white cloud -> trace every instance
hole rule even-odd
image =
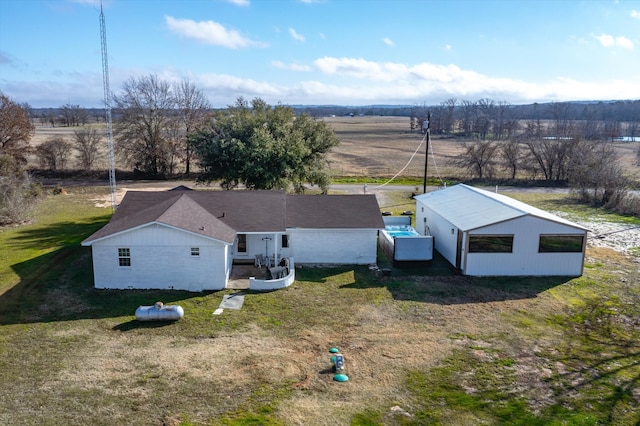
[[[288,30],[291,37],[296,40],[301,42],[305,42],[305,37],[302,35],[296,32],[296,30],[292,28],[289,28]]]
[[[630,13],[631,18],[640,19],[640,10],[632,10]]]
[[[621,47],[632,50],[633,48],[634,50],[634,43],[629,39],[625,37],[617,37],[616,40],[616,44]]]
[[[443,65],[424,63],[411,65],[396,63],[379,63],[356,58],[320,58],[314,63],[323,65],[327,69],[342,72],[340,80],[330,73],[329,77],[309,73],[304,75],[315,77],[304,80],[294,80],[290,78],[283,83],[245,78],[227,74],[195,74],[171,68],[153,70],[163,81],[179,81],[186,76],[205,92],[214,106],[221,107],[233,104],[238,97],[252,98],[259,97],[269,103],[361,105],[374,104],[412,104],[425,102],[435,105],[449,98],[473,100],[484,98],[507,101],[515,104],[536,102],[620,99],[640,99],[640,77],[625,80],[583,81],[560,77],[541,83],[507,78],[497,78],[453,65]],[[68,101],[70,93],[79,95],[70,100],[85,107],[99,107],[102,102],[102,76],[98,71],[84,75],[77,73],[59,78],[53,78],[37,82],[13,81],[2,86],[5,93],[21,102],[28,102],[35,107],[48,107],[62,105]],[[150,70],[113,68],[111,74],[113,88],[121,87],[122,83],[133,76],[147,75]],[[313,67],[295,64],[289,65],[274,60],[272,66],[283,69],[313,71]]]
[[[312,70],[311,66],[306,65],[293,63],[294,64],[286,64],[280,61],[275,60],[273,61],[272,62],[272,66],[279,69],[283,69],[288,70],[302,72],[308,72]]]
[[[229,30],[219,23],[212,21],[202,21],[198,22],[188,19],[179,19],[169,16],[165,16],[165,20],[168,27],[171,31],[185,37],[194,39],[206,44],[221,46],[236,49],[254,46],[257,47],[265,47],[266,43],[257,42],[244,37],[237,30]]]
[[[396,45],[395,44],[392,40],[387,37],[385,37],[384,39],[383,37],[383,42],[387,45],[392,47]]]
[[[224,0],[227,1],[229,3],[239,6],[245,7],[250,5],[250,0]]]
[[[453,49],[453,47],[449,44],[445,44],[444,49],[444,50],[448,51],[452,51]]]
[[[197,74],[171,67],[160,69],[111,69],[111,84],[117,93],[123,82],[134,76],[148,75],[151,71],[164,81],[175,82],[187,77],[205,92],[215,107],[231,106],[240,95],[249,99],[260,97],[270,104],[329,104],[348,105],[425,103],[435,105],[451,97],[469,100],[485,98],[508,101],[515,104],[537,102],[622,99],[640,99],[640,76],[623,80],[577,80],[573,78],[560,77],[540,82],[510,78],[499,78],[452,64],[377,62],[359,58],[322,57],[309,64],[274,61],[269,65],[273,68],[302,73],[303,79],[295,78],[295,74],[280,72],[284,79],[275,82],[264,77],[255,79],[226,74],[203,73]],[[69,101],[69,94],[73,94],[71,101],[84,107],[100,107],[102,102],[102,76],[100,72],[72,73],[62,71],[36,82],[17,79],[2,84],[2,91],[21,102],[28,102],[35,107],[59,106]]]
[[[618,99],[637,98],[640,94],[640,80],[631,81],[585,82],[562,78],[543,83],[534,83],[516,79],[491,77],[472,70],[465,70],[456,65],[442,65],[427,63],[411,65],[396,63],[381,63],[369,61],[359,58],[343,58],[323,57],[314,61],[315,67],[322,73],[357,79],[357,83],[346,87],[334,88],[319,82],[305,82],[304,87],[307,92],[320,94],[324,90],[324,95],[338,98],[334,102],[344,102],[354,105],[356,98],[362,102],[399,102],[410,103],[420,99],[431,99],[436,103],[451,96],[460,98],[475,99],[485,97],[517,103],[523,102],[566,100]]]
[[[613,36],[605,34],[601,34],[600,36],[594,36],[603,46],[608,47],[613,46],[615,42],[615,40]]]
[[[607,47],[621,47],[627,49],[631,49],[635,48],[633,42],[629,39],[623,36],[614,37],[613,35],[606,34],[602,34],[594,37],[600,42],[602,46]]]

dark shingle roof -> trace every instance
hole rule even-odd
[[[369,228],[376,229],[385,228],[375,195],[369,195],[290,195],[287,199],[287,209],[286,228],[292,228],[335,229],[358,228]]]
[[[232,243],[237,232],[285,232],[286,228],[338,229],[353,228],[379,229],[384,227],[375,195],[288,195],[281,191],[243,191],[128,191],[109,223],[84,241],[85,245],[99,239],[151,223],[160,223],[219,240]]]

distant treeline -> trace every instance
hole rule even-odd
[[[451,99],[438,105],[381,105],[359,106],[337,106],[333,105],[315,106],[293,105],[294,111],[307,113],[312,116],[347,116],[351,115],[366,116],[394,116],[409,117],[416,116],[416,110],[436,112],[448,108],[453,102],[456,113],[460,113],[470,105],[478,105],[491,104],[502,106],[509,110],[509,118],[519,120],[555,120],[560,109],[566,120],[592,120],[629,122],[640,121],[640,100],[608,101],[557,102],[549,103],[536,103],[520,105],[513,105],[503,101],[494,101],[487,99],[482,99],[474,102]]]
[[[305,113],[313,117],[348,116],[387,116],[410,117],[422,115],[427,111],[435,114],[450,107],[453,102],[453,110],[459,115],[470,105],[492,103],[507,109],[510,119],[519,120],[555,120],[560,109],[565,120],[595,120],[602,121],[635,122],[640,121],[640,100],[561,102],[514,105],[504,101],[494,101],[486,99],[471,102],[463,100],[450,99],[438,105],[379,105],[357,106],[323,105],[290,105],[297,114]],[[34,121],[40,120],[41,124],[67,125],[70,116],[70,107],[66,105],[58,108],[30,108],[29,113]],[[84,121],[98,122],[103,120],[105,115],[103,109],[97,108],[82,108],[80,124]],[[77,110],[79,106],[73,106]]]

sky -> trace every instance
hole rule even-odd
[[[437,105],[449,99],[474,101],[485,98],[517,104],[589,100],[640,100],[640,0],[212,0],[103,0],[111,93],[120,93],[124,82],[150,74],[171,83],[187,79],[206,94],[213,108],[232,105],[241,96],[248,100],[260,97],[269,104],[302,105]],[[20,103],[28,103],[33,107],[57,107],[68,104],[89,108],[104,106],[100,21],[101,0],[0,0],[0,91]]]

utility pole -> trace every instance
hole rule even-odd
[[[426,150],[424,170],[423,191],[423,193],[426,193],[427,184],[427,180],[428,160],[429,154],[430,132],[430,125],[431,117],[430,110],[427,115],[426,141]]]
[[[102,1],[101,0],[100,17],[101,45],[102,56],[103,82],[105,109],[105,117],[107,129],[108,149],[109,171],[110,193],[111,197],[112,211],[115,212],[117,204],[116,199],[115,161],[114,152],[112,121],[112,115],[110,99],[109,77],[108,56],[107,51],[106,28],[105,19],[103,11]]]

